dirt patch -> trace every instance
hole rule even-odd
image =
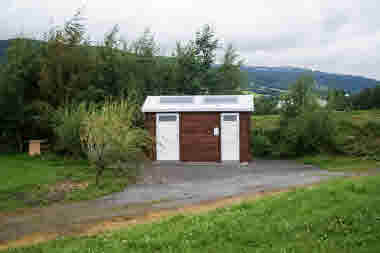
[[[269,192],[247,193],[232,197],[228,197],[216,200],[208,201],[204,201],[198,204],[187,205],[180,208],[172,208],[155,211],[148,211],[150,209],[142,208],[139,216],[130,216],[116,217],[91,224],[81,224],[74,232],[62,234],[52,233],[37,233],[23,237],[22,239],[1,244],[0,245],[0,250],[31,245],[44,242],[55,239],[61,236],[89,236],[124,228],[138,224],[142,224],[160,220],[160,219],[170,217],[179,214],[197,214],[217,209],[218,208],[225,207],[241,203],[245,201],[252,201],[262,197],[276,194],[293,190],[294,188],[288,188]]]
[[[89,183],[87,182],[79,182],[67,181],[63,181],[51,186],[49,186],[49,192],[65,192],[63,193],[71,192],[77,190],[81,190],[86,189],[89,185]]]

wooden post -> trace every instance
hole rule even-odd
[[[29,154],[30,156],[39,155],[41,154],[41,142],[43,141],[39,140],[30,140],[29,143]]]

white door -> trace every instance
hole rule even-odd
[[[239,128],[240,128],[239,119],[239,113],[222,113],[221,116],[221,161],[240,161],[240,145],[239,141],[240,137]]]
[[[179,113],[158,113],[156,120],[156,136],[157,141],[156,145],[157,155],[157,160],[179,160]]]

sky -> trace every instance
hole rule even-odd
[[[133,40],[147,28],[153,32],[160,46],[162,54],[170,54],[175,46],[176,41],[187,41],[194,38],[195,32],[205,24],[211,24],[223,46],[232,43],[239,53],[246,65],[273,66],[289,66],[304,67],[327,72],[360,75],[380,80],[380,0],[236,0],[232,1],[194,0],[72,0],[0,0],[0,39],[7,39],[22,34],[33,37],[39,37],[51,27],[61,25],[74,14],[77,9],[84,6],[84,13],[88,30],[93,40],[99,40],[117,23],[120,27],[120,34],[124,39]],[[221,49],[217,57],[222,55]]]

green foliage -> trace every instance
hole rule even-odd
[[[83,150],[85,151],[89,160],[95,167],[97,171],[96,176],[97,183],[106,169],[122,171],[128,173],[130,168],[131,164],[135,165],[143,161],[145,157],[145,152],[150,146],[150,139],[148,134],[145,130],[135,127],[133,123],[136,117],[136,113],[139,109],[137,105],[133,104],[129,104],[126,100],[115,102],[107,101],[101,108],[89,112],[84,119],[80,134],[80,138]]]
[[[252,151],[254,155],[261,156],[270,156],[289,157],[300,156],[308,154],[315,154],[327,152],[339,152],[339,144],[337,124],[329,111],[315,111],[313,112],[304,112],[293,118],[288,119],[286,123],[280,127],[268,128],[265,127],[261,128],[255,127],[251,134]]]
[[[251,142],[250,140],[251,146],[251,151],[254,156],[262,157],[271,155],[273,151],[273,148],[269,137],[264,133],[266,131],[263,129],[253,129],[251,135]]]
[[[289,92],[282,101],[281,113],[279,126],[269,129],[262,128],[262,129],[256,127],[253,121],[253,126],[258,129],[252,132],[253,153],[257,155],[268,155],[284,157],[295,156],[301,156],[307,154],[315,154],[325,152],[335,152],[339,151],[338,129],[336,121],[332,117],[331,111],[320,108],[316,102],[316,98],[313,92],[313,79],[309,77],[302,77],[290,88]]]
[[[278,154],[281,156],[298,156],[308,154],[327,152],[336,152],[338,149],[338,143],[336,138],[337,134],[336,122],[332,119],[331,114],[327,111],[317,111],[315,112],[304,112],[296,117],[288,121],[286,126],[282,128],[280,133],[281,135],[280,142],[278,143],[279,147]]]
[[[283,123],[287,124],[286,123],[288,119],[295,117],[306,111],[313,111],[318,109],[318,105],[316,101],[316,97],[313,91],[314,79],[310,76],[302,76],[289,88],[289,92],[283,97],[282,104],[280,111]]]
[[[324,184],[267,197],[253,201],[249,201],[229,207],[221,208],[207,213],[194,215],[178,215],[149,224],[141,224],[117,231],[85,237],[78,238],[74,237],[64,238],[41,244],[7,251],[16,253],[65,252],[92,252],[96,253],[125,252],[134,252],[138,253],[149,252],[227,252],[352,252],[359,253],[380,251],[378,240],[380,233],[380,227],[378,223],[380,187],[380,176],[373,176],[353,179],[345,179],[333,180]]]
[[[62,153],[68,155],[72,155],[76,157],[80,157],[84,155],[81,144],[80,139],[80,130],[83,124],[83,122],[88,113],[88,110],[91,110],[93,106],[91,105],[87,106],[87,105],[83,103],[78,105],[74,105],[74,104],[61,107],[52,114],[53,127],[54,133],[56,137],[54,148],[58,153]],[[90,109],[87,108],[90,107]]]
[[[335,90],[330,90],[328,96],[328,102],[327,106],[331,109],[333,110],[344,111],[349,111],[353,108],[352,107],[350,99],[346,94],[344,90],[339,90],[333,89]]]
[[[320,153],[334,156],[339,155],[346,155],[366,162],[380,159],[380,135],[379,131],[380,127],[380,116],[379,112],[375,110],[369,111],[352,111],[348,112],[338,111],[322,111],[311,112],[309,117],[299,116],[290,120],[284,125],[280,125],[280,115],[252,116],[252,146],[254,146],[257,135],[263,135],[268,139],[271,144],[270,152],[268,152],[268,147],[263,148],[265,151],[264,156],[280,156],[299,155],[300,153],[294,152],[290,154],[286,151],[293,150],[294,145],[287,145],[297,143],[295,140],[299,139],[306,126],[310,127],[307,131],[318,137],[317,125],[327,124],[324,128],[332,127],[333,134],[325,133],[333,142],[328,145],[323,145],[323,149],[306,155],[310,155]],[[257,149],[252,151],[257,156],[261,156],[261,152]],[[306,137],[302,137],[301,141],[312,139],[311,135]],[[289,130],[290,126],[298,130]],[[319,135],[324,135],[322,130]],[[314,121],[309,118],[315,117]],[[289,131],[288,135],[283,134]],[[325,117],[329,117],[328,121]],[[320,139],[324,140],[324,136]]]
[[[343,153],[354,156],[362,157],[368,159],[380,160],[380,122],[371,120],[361,126],[359,125],[355,125],[350,122],[344,121],[341,128],[346,130],[340,136],[341,142],[340,149]]]
[[[254,100],[255,111],[254,112],[255,115],[267,115],[274,114],[278,113],[278,109],[276,108],[278,104],[279,100],[277,97],[272,96],[268,97],[264,96],[259,96],[261,97],[255,97]]]
[[[23,143],[32,138],[44,138],[52,139],[53,133],[48,113],[70,104],[91,103],[102,104],[108,97],[121,98],[127,98],[131,102],[141,105],[147,95],[213,94],[226,93],[232,94],[239,93],[238,89],[245,81],[240,71],[241,63],[235,49],[230,45],[226,50],[223,64],[219,67],[215,67],[216,51],[219,47],[219,41],[211,27],[207,25],[201,28],[195,35],[194,39],[184,44],[179,43],[172,57],[159,56],[159,45],[151,31],[147,29],[136,40],[127,42],[119,36],[119,26],[114,26],[97,45],[91,42],[80,10],[61,27],[56,27],[45,34],[43,41],[39,41],[23,38],[12,40],[12,44],[8,51],[6,64],[0,69],[0,117],[5,121],[0,126],[0,134],[17,140],[20,151],[23,150]],[[141,117],[134,122],[141,126]],[[68,149],[62,146],[57,149]]]

